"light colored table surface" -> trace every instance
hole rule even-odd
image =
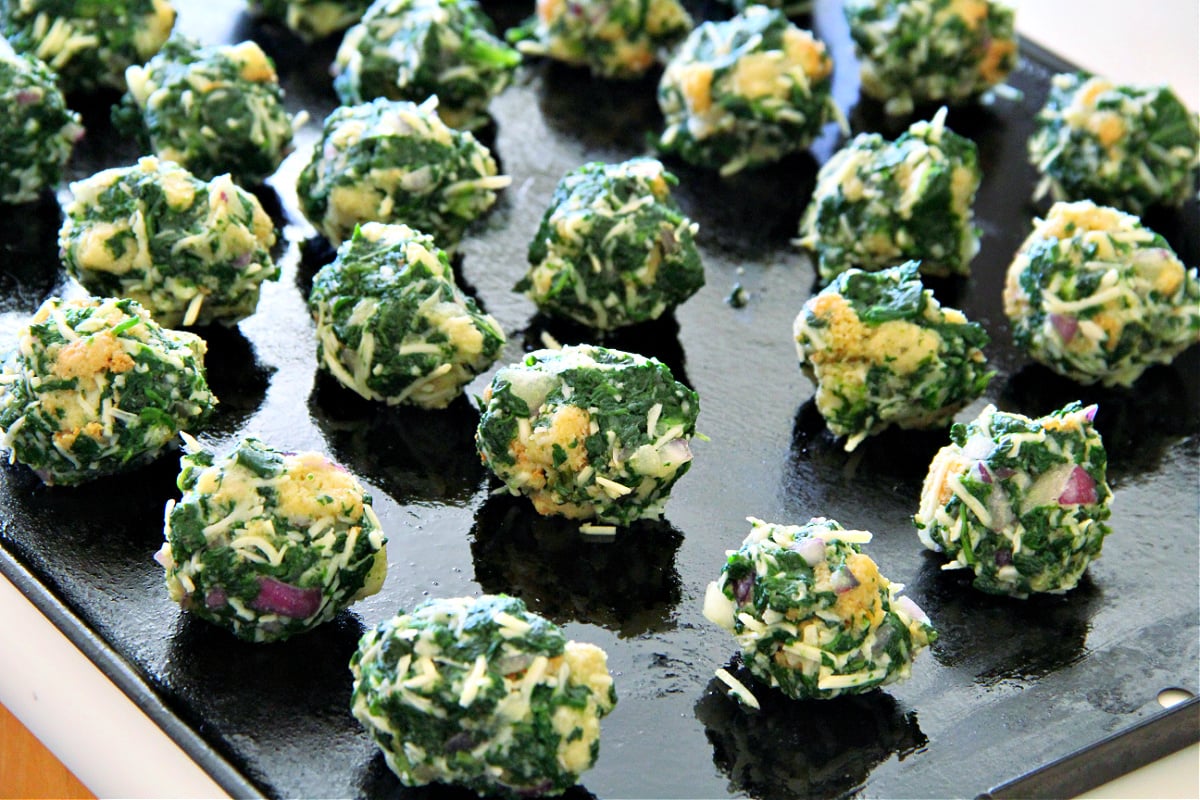
[[[220,797],[225,792],[10,584],[0,576],[0,700],[99,797]],[[1146,0],[1138,4],[1116,0],[1026,0],[1018,5],[1018,26],[1022,33],[1076,64],[1124,83],[1170,83],[1192,109],[1200,108],[1200,4],[1195,0]],[[1200,797],[1200,745],[1196,745],[1088,793],[1084,797]]]

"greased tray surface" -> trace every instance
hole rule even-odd
[[[363,629],[427,597],[507,591],[565,627],[568,635],[606,648],[620,703],[604,721],[600,760],[570,796],[643,797],[971,796],[1157,715],[1156,692],[1171,685],[1198,693],[1200,349],[1193,347],[1170,367],[1154,367],[1128,392],[1081,387],[1031,363],[1014,349],[999,298],[1005,269],[1039,209],[1029,200],[1036,179],[1023,147],[1058,59],[1028,45],[1011,83],[1024,97],[951,112],[948,125],[979,143],[984,179],[974,210],[984,238],[970,279],[931,282],[938,297],[988,328],[990,362],[999,372],[986,396],[957,417],[968,420],[986,403],[1037,416],[1074,399],[1100,404],[1096,423],[1109,450],[1114,532],[1078,589],[1065,596],[1016,601],[982,595],[924,551],[910,522],[928,463],[946,434],[888,431],[847,454],[827,432],[811,400],[814,388],[797,369],[790,322],[814,288],[813,265],[789,243],[822,163],[842,140],[832,125],[809,153],[726,180],[672,161],[680,204],[698,223],[708,285],[670,318],[610,337],[603,343],[660,358],[701,395],[701,442],[660,523],[641,523],[609,542],[582,539],[568,522],[538,518],[525,501],[497,495],[472,446],[477,410],[466,397],[441,412],[382,407],[359,399],[316,370],[313,327],[303,304],[314,271],[333,256],[297,213],[292,184],[324,117],[337,104],[325,72],[337,42],[305,47],[283,31],[251,22],[238,1],[180,2],[180,29],[210,43],[255,37],[277,61],[291,107],[311,114],[294,154],[260,195],[284,232],[277,250],[284,277],[266,286],[259,312],[232,330],[207,328],[209,379],[222,404],[202,439],[219,448],[246,432],[289,450],[318,449],[339,460],[369,485],[389,538],[390,571],[383,591],[311,633],[280,644],[252,646],[185,614],[169,601],[153,554],[161,543],[163,505],[176,494],[173,454],[138,472],[74,488],[45,488],[22,466],[0,466],[0,567],[44,603],[60,602],[73,614],[58,623],[90,649],[231,792],[287,796],[458,796],[455,789],[405,790],[349,713],[349,658]],[[876,533],[866,552],[930,614],[942,638],[916,661],[912,680],[860,697],[798,703],[756,687],[764,710],[750,714],[720,692],[712,671],[734,664],[734,640],[700,615],[704,587],[748,530],[745,515],[796,524],[820,514]],[[617,160],[649,152],[646,138],[660,127],[653,81],[606,83],[557,65],[533,63],[492,106],[495,124],[481,135],[514,183],[462,246],[457,263],[463,283],[502,324],[511,338],[500,363],[515,360],[549,333],[566,344],[588,340],[588,331],[543,319],[511,286],[525,270],[525,250],[559,176],[587,160]],[[51,198],[0,218],[0,347],[7,348],[23,318],[51,293],[74,292],[57,259],[58,204]],[[885,121],[874,103],[858,103],[856,69],[838,2],[820,2],[807,25],[829,44],[836,63],[835,96],[855,129],[897,134],[907,124]],[[135,160],[137,152],[108,131],[104,98],[85,117],[90,131],[72,166],[72,179]],[[1179,212],[1146,217],[1190,265],[1200,256],[1200,216],[1194,201]],[[521,5],[484,4],[505,27],[529,12]],[[724,302],[737,282],[750,294],[744,309]],[[471,397],[485,387],[490,372],[469,387]]]

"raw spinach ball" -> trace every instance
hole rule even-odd
[[[809,145],[828,121],[842,118],[831,97],[832,62],[823,43],[788,21],[784,12],[754,5],[727,21],[704,23],[694,30],[668,63],[658,86],[658,100],[666,126],[658,143],[659,149],[700,166],[715,168],[727,175],[745,168],[774,162]]]
[[[531,267],[515,289],[526,292],[544,313],[570,318],[599,330],[609,330],[654,319],[687,299],[704,285],[704,273],[695,241],[698,226],[681,212],[670,194],[670,187],[678,180],[655,159],[639,158],[616,164],[588,163],[570,172],[560,181],[527,253]]]
[[[319,365],[333,374],[343,385],[370,400],[435,408],[445,407],[460,395],[462,386],[493,363],[506,338],[498,323],[457,287],[447,255],[433,244],[432,238],[404,226],[366,223],[339,249],[335,261],[321,269],[314,278],[309,304],[317,324]]]
[[[279,272],[268,251],[275,241],[274,225],[255,196],[236,186],[226,174],[205,183],[172,162],[144,156],[135,166],[109,169],[71,185],[73,200],[65,206],[65,220],[58,234],[62,260],[68,271],[93,294],[135,298],[161,325],[233,324],[256,311],[262,281],[278,279]]]
[[[280,22],[306,42],[316,41],[348,28],[360,20],[372,0],[247,0],[251,14]]]
[[[7,0],[0,5],[0,31],[18,52],[37,56],[58,75],[60,88],[67,94],[82,93],[104,88],[124,90],[126,67],[143,63],[157,52],[168,39],[176,21],[176,11],[166,0]]]
[[[1074,588],[1089,563],[1100,556],[1112,495],[1106,480],[1106,452],[1092,422],[1097,407],[1073,403],[1038,419],[1000,411],[989,405],[973,423],[952,426],[949,443],[933,459],[921,493],[920,508],[914,519],[921,541],[928,549],[945,554],[948,562],[942,569],[970,569],[976,574],[972,585],[985,592],[1023,598],[1032,593],[1062,593]]]
[[[1013,8],[1006,3],[987,0],[847,0],[843,8],[860,62],[863,93],[884,103],[887,112],[900,115],[911,113],[915,104],[938,103],[957,104],[977,97],[1002,82],[1017,66],[1018,52]]]
[[[528,495],[538,513],[619,525],[660,517],[673,485],[689,469],[692,456],[688,442],[694,434],[699,405],[696,393],[674,380],[668,367],[655,360],[634,354],[588,345],[533,351],[523,361],[500,369],[483,395],[483,410],[475,439],[482,459],[504,483],[512,495]]]
[[[826,699],[845,694],[865,692],[909,677],[914,657],[938,637],[926,614],[910,598],[898,596],[902,586],[890,582],[859,546],[873,538],[869,532],[847,530],[835,520],[815,517],[801,527],[770,523],[751,517],[751,531],[737,551],[729,551],[719,578],[708,586],[704,603],[705,617],[735,635],[746,667],[760,681],[796,699],[813,698]]]
[[[17,54],[5,40],[0,37],[0,106],[6,110],[0,121],[0,203],[18,204],[33,201],[42,190],[58,183],[75,144],[83,134],[79,116],[67,107],[53,73],[38,59]]]
[[[422,786],[436,782],[460,784],[482,794],[516,797],[559,794],[576,783],[581,774],[592,767],[599,753],[600,721],[618,702],[604,651],[594,645],[567,640],[556,624],[526,610],[523,601],[502,595],[428,600],[381,623],[362,637],[349,665],[354,678],[351,710],[379,746],[389,766],[405,786]]]
[[[283,453],[254,438],[241,439],[226,455],[214,454],[189,437],[178,480],[181,498],[167,502],[163,545],[154,558],[166,569],[166,584],[171,598],[194,615],[230,630],[241,639],[256,642],[282,640],[332,619],[341,609],[380,590],[387,571],[385,538],[367,495],[354,477],[316,452]]]
[[[361,105],[339,107],[326,118],[321,139],[314,146],[312,158],[299,175],[297,190],[302,211],[311,223],[335,246],[350,236],[358,224],[371,221],[404,224],[433,236],[439,247],[452,248],[461,240],[468,226],[494,204],[497,190],[510,184],[510,177],[497,175],[497,166],[488,149],[468,133],[449,128],[437,115],[435,97],[418,106],[410,102],[381,99]]]
[[[1059,373],[1087,385],[1099,381],[1108,386],[1130,386],[1150,365],[1169,362],[1191,345],[1200,342],[1200,271],[1186,268],[1162,236],[1144,227],[1138,218],[1115,209],[1084,201],[1054,204],[1044,220],[1038,220],[1009,267],[1004,295],[1005,312],[1012,323],[1015,343],[1034,358]]]
[[[144,66],[132,66],[125,72],[129,88],[121,108],[114,111],[114,122],[142,139],[158,157],[177,162],[205,180],[229,172],[240,184],[258,184],[274,172],[292,147],[293,119],[284,107],[283,96],[273,64],[255,42],[247,41],[231,45],[204,46],[178,35]]]
[[[335,90],[344,104],[351,105],[380,97],[421,102],[434,95],[438,96],[438,111],[445,123],[460,129],[477,129],[488,122],[487,104],[509,84],[522,56],[495,36],[491,21],[474,0],[376,0],[359,24],[348,31],[340,47],[333,66]]]
[[[801,221],[799,244],[816,254],[819,277],[825,282],[851,268],[875,271],[910,259],[920,261],[922,273],[937,276],[968,274],[970,261],[979,250],[979,232],[973,225],[973,204],[981,176],[975,143],[945,128],[945,107],[930,121],[918,121],[894,141],[888,141],[878,134],[860,133],[820,168],[814,193]]]
[[[574,66],[587,68],[597,76],[619,79],[636,79],[645,73],[692,30],[692,18],[677,0],[537,0],[535,16],[510,35],[521,52],[529,55],[542,56]]]
[[[9,459],[29,466],[47,485],[71,485],[134,468],[153,460],[181,431],[201,425],[217,401],[207,385],[203,359],[207,344],[194,334],[161,328],[139,304],[132,299],[93,298],[65,302],[56,297],[48,299],[18,332],[17,347],[7,357],[0,372],[0,448],[9,450]]]
[[[990,340],[981,325],[969,322],[959,310],[944,308],[920,282],[916,262],[873,273],[851,270],[840,274],[832,284],[806,302],[793,327],[800,363],[817,384],[815,403],[834,435],[847,436],[846,450],[853,450],[863,439],[893,425],[908,428],[928,428],[947,423],[954,413],[983,393],[994,373],[987,371],[983,348]]]
[[[1196,195],[1195,183],[1200,156],[1200,123],[1168,86],[1145,87],[1122,85],[1083,72],[1054,75],[1046,103],[1035,118],[1035,130],[1028,143],[1030,160],[1044,178],[1036,194],[1050,193],[1054,200],[1088,200],[1139,215],[1154,205],[1179,206]]]

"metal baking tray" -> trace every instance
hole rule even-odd
[[[843,140],[833,125],[810,151],[727,180],[673,161],[680,204],[698,223],[708,285],[670,318],[605,338],[602,343],[660,358],[701,395],[694,469],[677,485],[662,522],[637,524],[608,542],[581,538],[571,523],[538,517],[523,500],[497,495],[473,448],[474,402],[489,373],[446,411],[418,411],[366,403],[316,371],[314,332],[303,303],[313,272],[333,255],[298,215],[292,186],[322,119],[337,104],[326,71],[337,41],[305,46],[282,30],[251,21],[238,0],[183,1],[179,28],[209,43],[255,38],[276,59],[291,107],[311,114],[294,154],[259,193],[283,231],[277,253],[283,280],[266,286],[259,312],[233,329],[207,328],[209,379],[222,404],[202,438],[217,447],[250,432],[288,450],[318,449],[339,460],[368,484],[389,538],[390,571],[383,591],[312,633],[278,644],[253,646],[186,614],[169,601],[154,554],[161,542],[163,504],[175,494],[176,459],[170,454],[135,473],[74,488],[45,488],[22,466],[0,466],[0,569],[233,795],[408,797],[459,796],[455,788],[403,789],[349,712],[349,658],[363,629],[427,597],[506,591],[608,653],[621,701],[604,723],[600,759],[571,797],[658,798],[877,796],[1069,795],[1197,739],[1197,702],[1163,713],[1155,697],[1166,686],[1200,693],[1197,526],[1200,503],[1200,347],[1146,373],[1131,391],[1081,387],[1031,363],[1015,349],[999,301],[1005,268],[1038,212],[1023,146],[1052,74],[1069,66],[1026,41],[1012,84],[1023,96],[950,112],[949,126],[979,143],[984,178],[975,209],[984,237],[970,278],[932,282],[937,297],[988,328],[990,362],[999,371],[986,397],[958,416],[968,420],[986,403],[1037,415],[1076,399],[1100,404],[1096,422],[1109,450],[1114,532],[1080,586],[1069,594],[1018,601],[984,596],[922,549],[910,521],[925,471],[946,432],[887,432],[847,454],[825,430],[793,351],[790,323],[815,286],[812,264],[789,243],[819,166]],[[762,712],[748,713],[721,692],[712,672],[736,665],[734,641],[699,613],[704,587],[748,530],[746,515],[795,524],[821,514],[876,534],[867,551],[931,616],[942,638],[917,660],[911,680],[860,697],[798,703],[761,688]],[[588,331],[545,319],[511,287],[524,270],[526,246],[559,176],[587,160],[617,160],[649,152],[648,137],[661,126],[652,78],[631,83],[604,82],[559,65],[533,62],[492,106],[495,123],[481,134],[514,183],[463,245],[455,263],[461,280],[510,333],[504,363],[551,335],[563,343],[586,341]],[[57,259],[58,201],[51,197],[0,221],[0,343],[7,345],[22,319],[50,294],[73,291]],[[819,2],[812,18],[799,20],[829,44],[836,64],[835,96],[855,128],[895,135],[904,127],[858,97],[856,66],[838,2]],[[84,108],[89,133],[72,165],[72,179],[138,156],[107,124],[107,96]],[[1200,257],[1200,213],[1194,200],[1180,211],[1146,218],[1191,265]],[[485,4],[504,28],[528,13],[527,4]],[[750,301],[737,309],[725,299],[740,282]]]

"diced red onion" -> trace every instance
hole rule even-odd
[[[22,106],[29,105],[40,101],[44,94],[38,90],[24,89],[16,93],[15,98],[17,105]]]
[[[1078,322],[1075,318],[1057,314],[1049,314],[1049,321],[1064,342],[1070,342],[1075,336],[1078,330]]]
[[[227,604],[228,598],[226,591],[221,587],[215,587],[207,591],[205,598],[205,605],[210,609],[218,609],[222,608]]]
[[[1058,499],[1059,504],[1065,505],[1080,504],[1094,504],[1099,500],[1095,481],[1082,467],[1077,465],[1072,471],[1064,488]]]
[[[1012,555],[1013,557],[1012,551],[1006,548],[1000,548],[995,552],[994,559],[997,566],[1008,566],[1012,564],[1013,560]]]
[[[860,585],[859,581],[852,571],[847,566],[843,565],[836,570],[832,575],[831,582],[834,589],[837,594],[842,594],[851,590]]]
[[[793,549],[801,556],[810,567],[814,567],[825,560],[826,554],[826,546],[824,540],[818,537],[812,536],[808,536],[800,539],[793,545]]]
[[[667,442],[660,448],[659,453],[661,459],[665,462],[675,465],[679,465],[691,461],[693,457],[687,440],[682,438],[677,438]]]
[[[311,617],[319,608],[322,594],[319,588],[300,588],[267,576],[259,576],[260,593],[249,605],[254,609],[297,619]]]
[[[977,469],[980,475],[982,481],[986,484],[991,484],[993,481],[991,474],[983,462],[977,462]]]
[[[452,754],[456,752],[472,749],[475,745],[473,738],[470,734],[465,731],[460,731],[446,741],[444,748],[444,752],[448,754]]]
[[[893,600],[893,607],[904,612],[913,619],[924,624],[930,624],[930,619],[917,603],[906,595],[898,597]]]
[[[740,604],[745,604],[750,602],[753,593],[753,589],[755,581],[755,574],[752,572],[735,581],[733,587],[736,600]]]
[[[1089,422],[1094,421],[1098,408],[1097,404],[1092,404],[1083,409],[1083,413],[1085,417]]]

